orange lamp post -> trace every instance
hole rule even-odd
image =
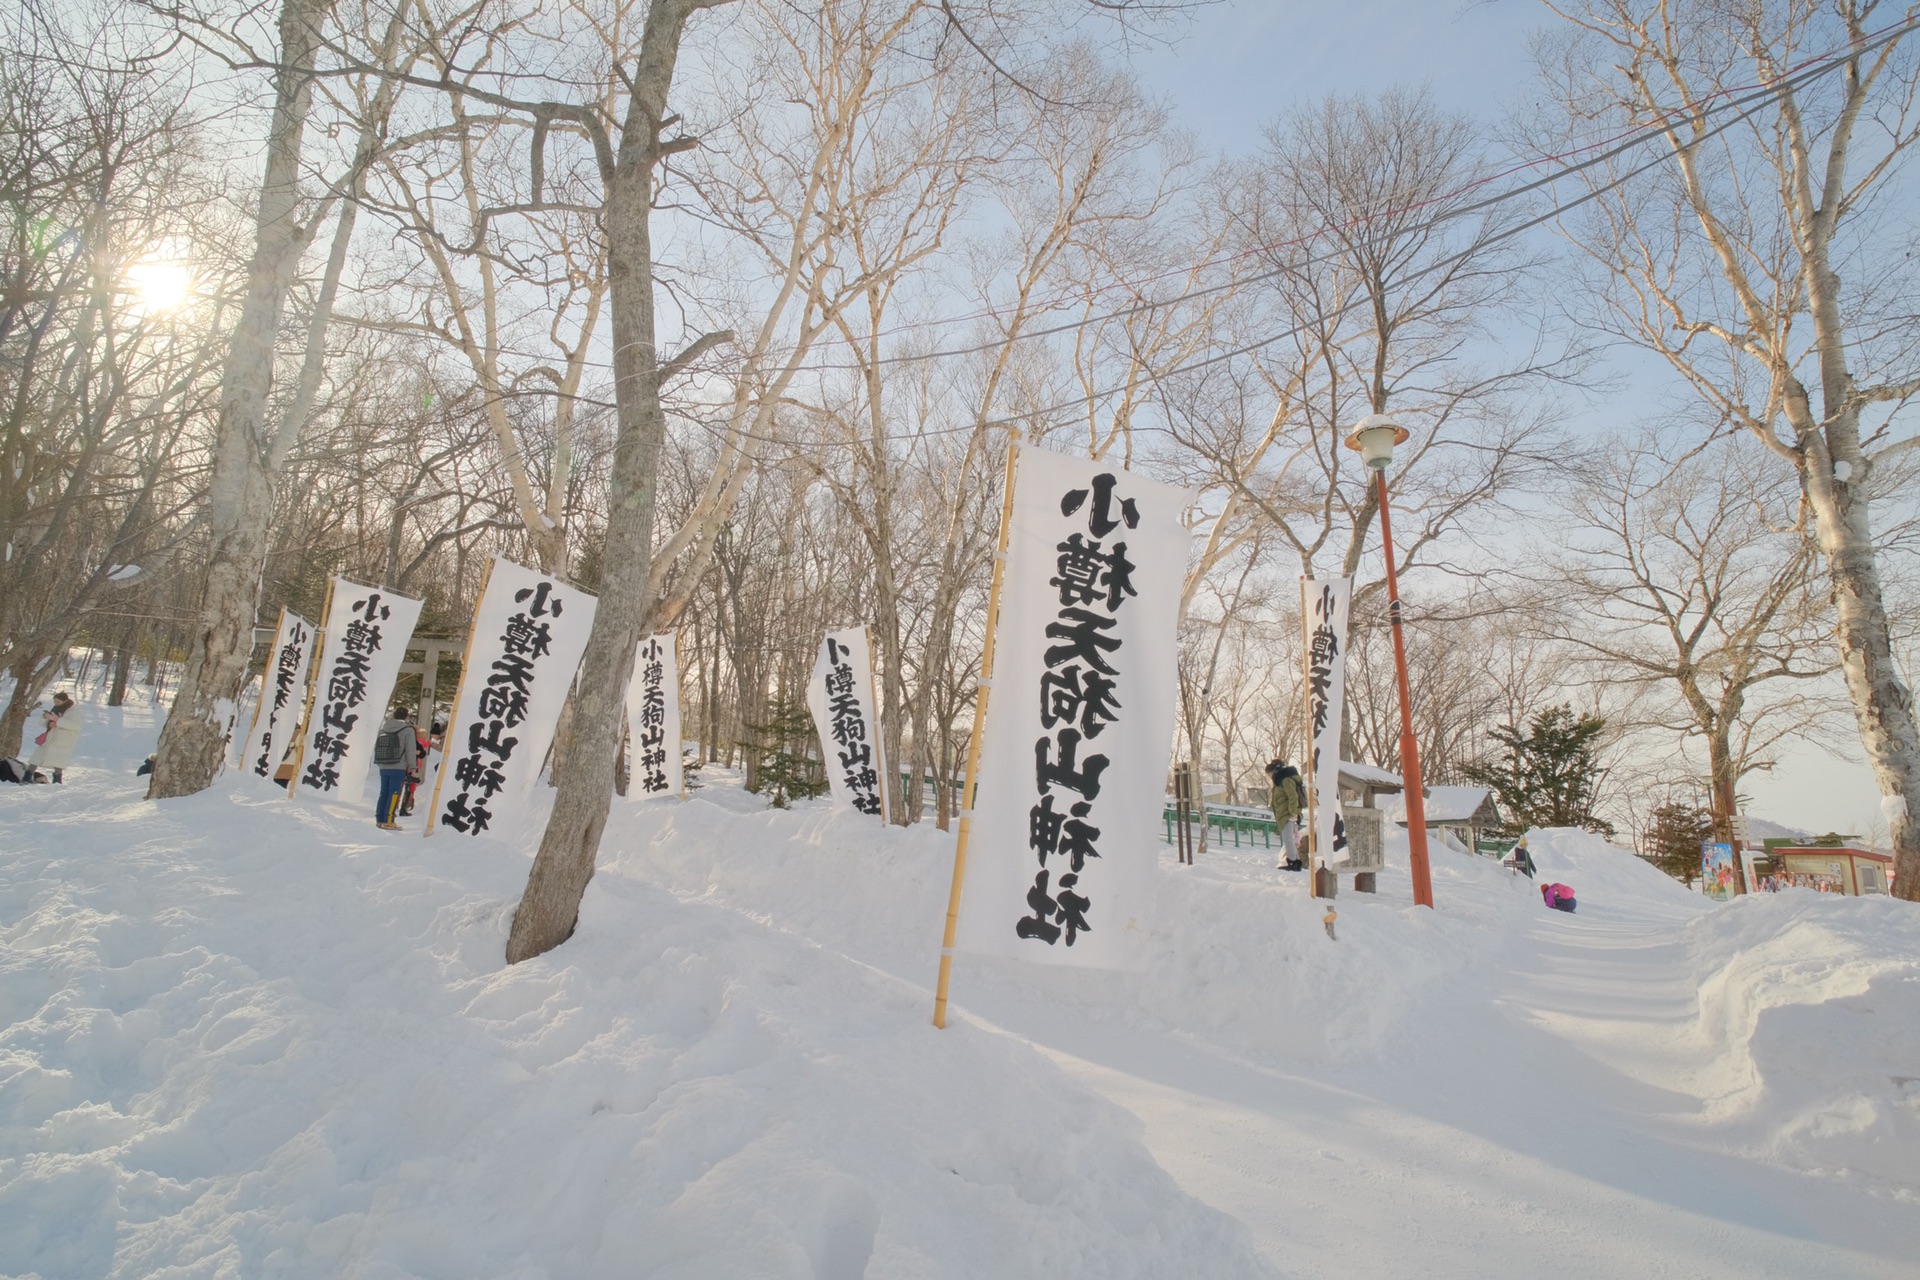
[[[1375,474],[1385,561],[1390,620],[1402,723],[1400,746],[1402,775],[1409,839],[1409,865],[1415,904],[1433,908],[1433,900],[1424,809],[1423,786],[1411,713],[1410,692],[1389,507],[1389,491],[1386,472],[1395,446],[1409,439],[1409,432],[1386,415],[1376,414],[1363,419],[1344,443],[1361,453],[1366,464]]]

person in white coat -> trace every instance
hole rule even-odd
[[[48,710],[42,712],[43,732],[35,740],[36,746],[28,763],[35,769],[46,769],[54,783],[63,783],[64,768],[71,766],[81,726],[78,706],[64,690],[56,693]]]

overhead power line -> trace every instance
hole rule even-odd
[[[1461,209],[1451,210],[1409,230],[1420,231],[1553,185],[1668,134],[1677,119],[1722,117],[1688,145],[1699,145],[1751,117],[1783,91],[1809,83],[1840,68],[1845,61],[1920,27],[1920,16],[1891,26],[1856,46],[1801,62],[1793,71],[1742,91],[1711,95],[1697,111],[1674,107],[1657,122],[1630,132],[1595,155]],[[1309,326],[1298,323],[1238,346],[1143,373],[1111,386],[1036,408],[952,426],[915,431],[895,438],[916,440],[1018,425],[1075,411],[1146,384],[1241,358],[1300,334]],[[1407,277],[1411,282],[1449,269],[1494,244],[1516,237],[1597,199],[1670,160],[1661,153],[1570,199],[1495,232],[1487,240],[1430,264]],[[789,447],[804,442],[716,426],[694,416],[693,424],[717,439],[740,439]],[[884,360],[888,363],[916,364],[968,355],[999,347],[998,343]],[[1336,320],[1369,303],[1358,297],[1316,318],[1315,324]],[[809,439],[806,447],[864,448],[866,443],[840,439]],[[1295,264],[1232,283],[1238,288],[1303,266]],[[805,365],[802,371],[860,369],[864,365]],[[612,403],[577,395],[575,401],[610,410]],[[1169,429],[1148,424],[1133,430],[1160,433]],[[1070,330],[1094,321],[1081,321],[1055,331]],[[1148,306],[1173,306],[1172,300]]]
[[[1200,273],[1210,268],[1316,242],[1332,233],[1453,201],[1509,176],[1560,161],[1550,172],[1439,213],[1405,230],[1416,235],[1545,190],[1665,136],[1682,120],[1717,121],[1690,146],[1716,136],[1751,116],[1781,93],[1812,82],[1845,66],[1849,61],[1920,28],[1920,14],[1892,24],[1856,42],[1804,60],[1773,78],[1713,93],[1666,110],[1654,121],[1571,150],[1516,164],[1419,201],[1363,214],[1347,222],[1144,278],[1145,282]],[[1038,340],[1161,309],[1298,272],[1337,256],[1335,249],[1247,276],[983,342],[919,353],[883,356],[871,363],[883,366],[920,365],[997,351],[1008,342]],[[1309,326],[1296,324],[1238,346],[1144,373],[1109,387],[1022,412],[909,434],[912,439],[959,434],[1046,418],[1085,407],[1147,383],[1225,363],[1298,335]],[[1480,243],[1436,261],[1407,277],[1411,282],[1448,269],[1491,246],[1516,237],[1596,199],[1669,160],[1663,153],[1572,199],[1498,230]],[[901,325],[877,336],[969,323],[1004,313],[1004,309],[990,309]],[[786,446],[795,441],[716,426],[695,417],[693,422],[711,435]],[[863,371],[868,364],[819,360],[802,365],[798,373]],[[590,407],[612,409],[613,403],[593,397],[544,389],[525,394],[565,398]],[[1338,319],[1367,303],[1356,298],[1315,319],[1318,324]],[[1087,296],[1140,287],[1142,280],[1105,285]],[[861,447],[851,440],[808,440],[810,446]],[[533,360],[544,357],[510,347],[502,349]],[[609,369],[607,361],[587,361],[588,368]],[[1046,309],[1074,300],[1064,296]],[[1166,430],[1145,425],[1136,431]]]

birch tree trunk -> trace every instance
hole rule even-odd
[[[1920,733],[1916,729],[1912,698],[1896,664],[1869,524],[1867,496],[1832,478],[1831,469],[1815,470],[1816,464],[1802,468],[1803,481],[1816,517],[1815,535],[1829,570],[1837,619],[1836,635],[1841,665],[1863,743],[1880,790],[1895,859],[1894,893],[1910,901],[1920,901],[1920,823],[1909,807],[1912,797],[1920,797]]]
[[[617,152],[604,166],[611,321],[613,337],[617,437],[609,491],[602,591],[580,672],[569,767],[559,779],[555,803],[511,930],[506,957],[510,964],[543,954],[571,936],[610,809],[617,752],[624,727],[624,695],[648,606],[658,462],[666,427],[659,395],[663,369],[655,344],[654,274],[649,223],[658,161],[667,153],[660,135],[669,117],[666,103],[686,22],[693,13],[728,0],[654,0],[648,11]]]
[[[161,735],[148,794],[151,800],[193,794],[208,787],[221,768],[232,709],[246,675],[272,499],[266,426],[278,327],[307,235],[298,218],[301,151],[311,103],[312,72],[326,0],[285,0],[279,20],[280,59],[248,286],[223,373],[208,501],[212,538],[199,612],[184,674]]]

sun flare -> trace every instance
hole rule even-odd
[[[141,309],[150,312],[168,312],[185,304],[191,299],[195,282],[192,270],[185,263],[164,261],[143,261],[132,265],[128,273],[129,283]]]

